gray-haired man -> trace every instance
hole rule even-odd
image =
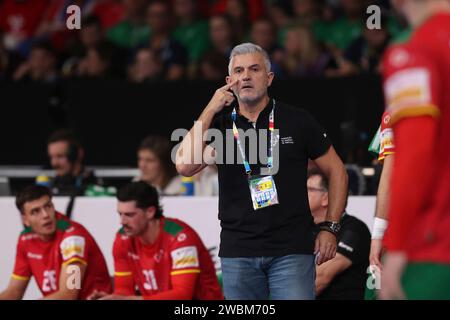
[[[215,159],[219,175],[219,217],[222,226],[220,252],[225,298],[230,299],[280,299],[314,299],[315,261],[320,264],[334,257],[336,250],[336,235],[347,192],[347,177],[345,169],[321,126],[305,110],[289,106],[269,97],[267,90],[274,78],[266,51],[251,43],[245,43],[235,47],[230,54],[229,75],[226,79],[227,84],[217,90],[192,129],[184,138],[177,153],[177,171],[184,176],[191,176],[203,169],[211,159]],[[309,208],[306,184],[307,159],[312,159],[330,180],[330,200],[326,221],[321,227],[323,231],[315,239],[313,233],[314,225]],[[221,143],[207,143],[202,137],[210,127],[218,130],[230,148],[220,148]],[[195,155],[199,153],[205,156],[199,162]],[[225,106],[232,106],[231,110],[223,110]]]

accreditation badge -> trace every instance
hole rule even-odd
[[[278,197],[276,188],[275,183],[273,179],[273,176],[269,175],[270,176],[256,177],[249,177],[249,184],[253,206],[254,210],[255,210],[278,204]]]

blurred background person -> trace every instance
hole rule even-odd
[[[207,52],[215,52],[220,54],[228,60],[232,48],[236,42],[236,38],[234,32],[231,18],[227,15],[216,15],[211,17],[209,21],[209,36],[211,44],[211,49]]]
[[[10,79],[15,69],[19,66],[22,61],[23,63],[23,58],[16,53],[12,52],[6,48],[4,40],[3,34],[0,29],[0,80]]]
[[[248,39],[248,34],[250,29],[251,23],[249,13],[249,7],[248,1],[244,0],[227,0],[226,12],[230,17],[233,24],[233,28],[237,38],[238,42],[242,42]]]
[[[289,2],[280,0],[274,1],[268,4],[266,12],[271,21],[275,24],[277,31],[277,41],[280,45],[284,47],[285,43],[286,33],[289,27],[292,23],[292,8]]]
[[[123,20],[109,29],[107,33],[107,38],[115,44],[121,47],[132,49],[145,43],[148,39],[149,33],[149,29],[146,23],[146,8],[148,4],[149,0],[122,0],[123,12]]]
[[[161,195],[181,195],[182,191],[182,181],[181,176],[178,175],[174,164],[171,159],[171,154],[172,146],[170,140],[165,137],[156,135],[152,135],[147,137],[142,141],[137,150],[138,168],[140,171],[140,176],[134,179],[148,183],[155,187]]]
[[[77,5],[80,9],[81,18],[89,16],[96,3],[94,0],[76,0],[72,1],[64,0],[53,0],[49,1],[40,23],[35,33],[34,37],[38,40],[46,40],[50,42],[57,52],[63,52],[76,41],[77,33],[67,28],[67,8],[72,5]]]
[[[163,78],[163,66],[162,62],[159,57],[152,49],[146,48],[140,48],[136,53],[133,64],[130,67],[128,75],[128,79],[133,82],[141,83],[142,82],[149,82],[158,81]]]
[[[36,0],[32,1],[22,0],[4,0],[0,2],[0,30],[2,30],[4,34],[4,44],[6,49],[19,52],[25,57],[29,52],[31,41],[35,34],[39,25],[42,20],[49,1],[47,0]]]
[[[228,59],[222,54],[216,51],[210,51],[203,55],[201,60],[198,72],[198,78],[203,80],[214,81],[222,82],[225,77],[227,76],[228,72]]]
[[[77,39],[68,49],[65,53],[66,58],[62,66],[62,75],[66,77],[75,76],[77,75],[77,69],[81,61],[86,57],[89,50],[107,50],[111,51],[111,61],[110,65],[114,75],[120,76],[124,74],[124,66],[126,63],[127,54],[125,50],[115,45],[106,38],[104,29],[102,26],[100,18],[94,15],[86,16],[82,21],[82,26]],[[102,49],[97,49],[102,47]]]
[[[314,32],[317,40],[325,44],[327,48],[331,51],[336,58],[341,57],[343,53],[348,47],[350,43],[361,35],[363,26],[366,19],[365,14],[365,0],[342,0],[338,3],[340,7],[334,8],[329,6],[325,6],[322,15],[321,20],[316,22],[314,25]],[[327,14],[331,16],[326,17]]]
[[[176,22],[176,26],[172,34],[175,40],[176,40],[186,48],[189,60],[188,73],[189,78],[194,77],[199,61],[201,57],[209,47],[208,28],[208,22],[200,17],[200,14],[198,6],[198,1],[190,0],[174,0],[173,5]]]
[[[112,69],[113,50],[111,46],[105,43],[102,43],[98,45],[87,50],[85,55],[82,59],[79,64],[77,73],[79,77],[98,78],[108,78],[115,75],[113,74]]]
[[[364,25],[362,35],[352,42],[344,53],[343,59],[351,63],[352,68],[349,68],[350,74],[361,73],[380,73],[380,67],[382,56],[388,45],[391,39],[387,24],[387,17],[383,17],[381,20],[381,29],[369,29]],[[347,73],[342,75],[348,75]]]
[[[185,75],[188,59],[187,53],[185,48],[171,36],[171,31],[173,20],[173,16],[168,3],[164,1],[152,1],[147,8],[147,21],[150,32],[150,36],[147,40],[147,44],[152,50],[158,54],[163,63],[164,69],[163,73],[165,80],[181,80]]]
[[[49,138],[47,144],[47,151],[51,167],[55,173],[54,178],[50,180],[49,185],[54,195],[84,195],[88,187],[92,185],[103,185],[103,181],[95,176],[94,172],[86,168],[84,164],[85,152],[81,144],[71,131],[63,129],[53,133]],[[41,182],[37,178],[37,183]]]
[[[252,25],[250,35],[251,42],[256,44],[263,48],[268,54],[271,61],[271,67],[276,76],[281,76],[282,71],[281,66],[284,56],[283,48],[277,43],[276,32],[276,26],[270,19],[266,18],[258,18]]]
[[[30,82],[39,82],[48,83],[55,82],[59,77],[57,66],[57,59],[54,50],[49,43],[35,43],[32,48],[28,59],[19,66],[15,71],[13,75],[13,81]]]
[[[301,26],[297,26],[289,29],[286,35],[285,56],[283,66],[283,71],[286,77],[292,78],[307,77],[317,77],[322,76],[330,69],[336,68],[336,63],[331,54],[329,53],[315,40],[313,32],[307,27]]]
[[[319,9],[323,1],[319,0],[292,0],[293,19],[295,23],[303,26],[312,28],[319,17]]]

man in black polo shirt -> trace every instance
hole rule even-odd
[[[325,131],[305,110],[286,105],[277,99],[269,98],[267,89],[271,84],[274,76],[270,69],[270,61],[265,51],[255,44],[245,43],[235,47],[230,54],[229,75],[226,79],[227,85],[218,89],[192,129],[184,138],[177,153],[177,171],[184,176],[192,176],[214,160],[218,167],[219,183],[219,218],[222,226],[220,252],[225,298],[230,299],[287,299],[314,299],[315,260],[319,265],[334,257],[336,249],[335,234],[339,227],[340,216],[343,211],[347,187],[347,175],[344,167],[327,137]],[[330,180],[330,201],[326,221],[321,227],[323,231],[314,237],[314,225],[307,201],[306,176],[308,159],[312,159],[325,172]],[[203,137],[208,129],[217,138],[210,145]],[[223,110],[226,105],[232,107]],[[223,148],[220,139],[224,139]]]
[[[336,300],[340,299],[353,300],[364,300],[365,288],[369,263],[369,256],[371,239],[371,235],[365,223],[358,219],[345,213],[341,218],[341,228],[338,234],[338,243],[336,256],[332,259],[316,267],[316,292],[318,300]],[[308,173],[307,187],[310,207],[315,223],[319,224],[325,220],[328,207],[328,192],[329,186],[327,177],[318,169],[310,169]]]

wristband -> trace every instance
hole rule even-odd
[[[377,239],[382,239],[384,235],[386,229],[388,225],[388,220],[376,217],[375,216],[374,223],[372,233],[372,238],[373,240]]]

